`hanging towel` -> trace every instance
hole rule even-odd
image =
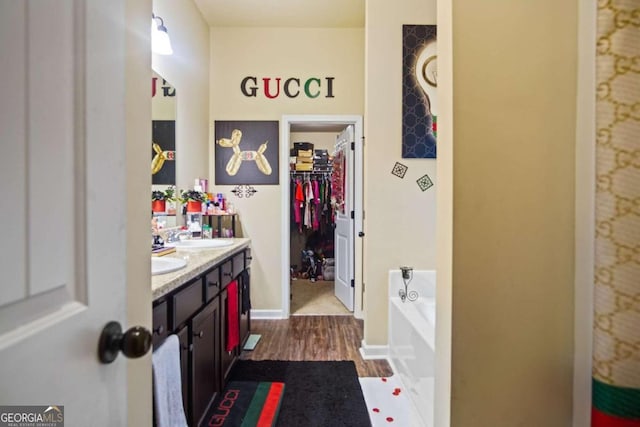
[[[181,373],[179,339],[176,335],[169,335],[160,347],[153,352],[152,359],[154,394],[154,398],[156,417],[158,427],[187,427],[186,419],[183,406],[181,378]]]
[[[241,274],[242,284],[242,290],[241,313],[244,314],[248,312],[251,308],[250,295],[250,278],[249,269],[245,269]]]
[[[239,330],[238,297],[238,285],[236,279],[227,285],[227,294],[228,292],[226,312],[227,337],[225,349],[229,352],[233,350],[239,343]]]

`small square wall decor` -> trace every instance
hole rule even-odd
[[[418,179],[417,183],[419,187],[423,192],[432,187],[434,184],[430,178],[426,173],[425,175]]]
[[[437,50],[436,37],[437,33],[435,25],[403,25],[403,56],[402,99],[402,158],[436,158],[437,108]]]
[[[278,185],[279,181],[279,121],[215,121],[215,185]]]
[[[400,178],[404,178],[405,175],[408,169],[408,167],[402,163],[396,162],[392,170],[392,174]]]

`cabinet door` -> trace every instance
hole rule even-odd
[[[189,369],[192,346],[189,341],[189,327],[184,327],[175,333],[179,337],[180,351],[181,379],[182,385],[182,393],[183,405],[187,419],[190,419],[190,412],[191,414],[189,390],[192,380]]]
[[[239,320],[240,344],[238,347],[238,354],[240,354],[243,346],[247,339],[250,333],[250,310],[246,310],[243,314],[243,302],[244,298],[249,298],[250,282],[250,270],[246,269],[244,273],[240,275],[238,283],[238,291],[239,295],[238,300],[239,308],[238,306]]]
[[[198,278],[187,285],[173,295],[173,321],[172,328],[176,328],[188,320],[191,315],[199,310],[203,302],[203,296],[202,279]]]
[[[221,276],[220,274],[221,281],[220,286],[221,284],[221,288],[226,286],[229,282],[230,283],[233,277],[233,265],[232,260],[227,260],[218,268],[220,268]]]
[[[207,302],[214,298],[218,293],[220,289],[221,280],[220,279],[220,269],[217,267],[205,273],[204,283],[205,281],[205,301]]]
[[[232,277],[236,277],[244,270],[245,266],[245,258],[244,251],[240,253],[233,256],[232,261]]]
[[[153,348],[158,348],[163,341],[166,337],[168,333],[168,312],[167,303],[168,302],[164,301],[160,303],[153,306],[152,315],[152,325],[153,330],[152,341]]]
[[[225,383],[232,364],[236,353],[226,351],[226,344],[228,339],[227,322],[227,315],[228,293],[226,288],[220,293],[221,313],[221,335],[221,356],[222,378]]]
[[[217,334],[219,330],[219,298],[214,298],[204,309],[192,319],[192,340],[193,344],[192,355],[192,385],[191,389],[192,403],[192,412],[191,425],[199,425],[216,393],[220,390],[221,380],[220,382],[219,359],[220,349]]]

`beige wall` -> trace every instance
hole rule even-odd
[[[454,137],[453,238],[453,271],[452,426],[504,427],[511,426],[571,426],[572,397],[574,245],[574,178],[576,109],[577,3],[546,0],[531,2],[479,2],[471,0],[457,0],[453,5],[453,133]]]
[[[232,201],[240,214],[244,235],[252,239],[252,300],[253,308],[259,310],[282,310],[282,287],[289,278],[283,278],[281,272],[282,263],[288,263],[289,259],[282,259],[280,244],[282,238],[289,238],[289,230],[281,230],[281,186],[254,186],[259,191],[249,198],[237,198],[231,192],[232,186],[215,186],[213,127],[215,120],[280,120],[282,115],[303,114],[328,114],[363,115],[364,33],[362,29],[211,28],[211,114],[208,121],[210,127],[209,178],[215,192],[222,192]],[[247,98],[240,92],[240,83],[245,76],[281,78],[296,77],[305,80],[310,77],[335,77],[333,86],[334,98],[321,97],[310,99],[302,95],[292,100],[281,95],[275,99],[267,99],[262,95],[256,98]]]
[[[206,177],[208,173],[209,103],[209,28],[193,1],[153,0],[153,12],[162,18],[170,36],[174,54],[169,56],[153,54],[152,61],[153,70],[162,76],[176,88],[176,184],[179,189],[192,188],[195,177]]]
[[[401,159],[401,134],[402,94],[401,90],[402,56],[402,24],[436,24],[435,0],[403,0],[399,2],[391,2],[384,0],[368,0],[366,4],[366,97],[364,126],[365,144],[365,238],[364,242],[365,324],[365,341],[367,345],[385,345],[387,338],[388,271],[403,265],[412,266],[416,269],[435,269],[435,243],[436,179],[436,159]],[[427,173],[434,182],[435,186],[423,193],[416,184],[416,180]],[[391,175],[396,160],[409,167],[404,179]]]

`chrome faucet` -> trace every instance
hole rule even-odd
[[[186,236],[190,239],[192,235],[191,231],[185,230],[169,230],[167,233],[167,243],[172,243],[181,240],[180,237],[182,236]]]

